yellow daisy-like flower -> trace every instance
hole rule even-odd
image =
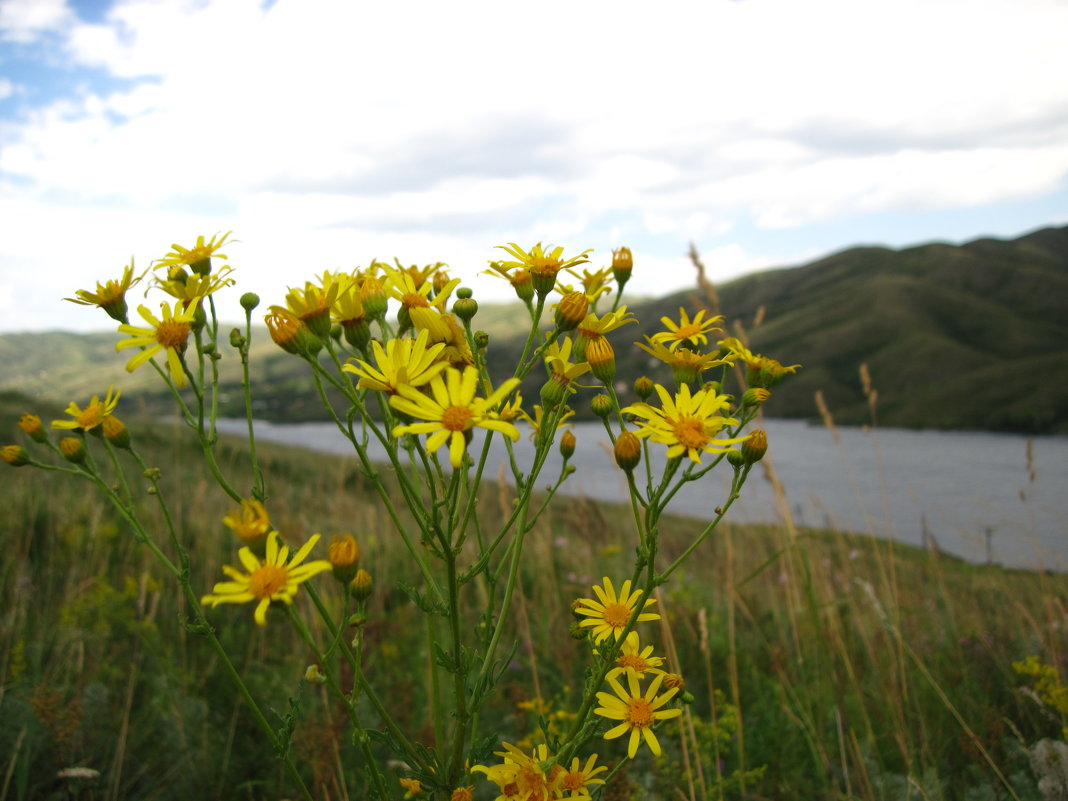
[[[568,268],[567,272],[579,279],[583,286],[586,293],[593,303],[603,293],[610,293],[613,289],[606,284],[612,276],[612,272],[610,268],[604,268],[591,272],[587,269],[583,269],[581,276],[575,269]]]
[[[371,343],[376,368],[363,360],[351,360],[343,366],[342,370],[359,376],[358,386],[395,395],[401,386],[419,388],[428,383],[448,367],[447,363],[438,361],[438,356],[445,347],[444,343],[428,345],[429,333],[423,329],[416,339],[391,339],[384,346],[376,340]]]
[[[185,273],[181,267],[170,269],[167,280],[156,279],[156,285],[165,292],[175,298],[187,304],[193,301],[202,299],[225,287],[235,284],[234,279],[228,277],[233,270],[227,264],[214,274]]]
[[[622,673],[634,674],[641,678],[648,674],[659,674],[665,672],[660,669],[664,662],[662,657],[652,655],[654,649],[652,645],[648,645],[642,650],[637,631],[630,631],[627,636],[616,659],[617,666],[608,673],[608,677],[615,677]]]
[[[210,272],[210,259],[214,257],[224,259],[229,258],[224,254],[215,252],[223,246],[232,231],[228,231],[217,239],[217,234],[212,236],[210,240],[205,242],[204,236],[198,236],[196,244],[191,248],[187,249],[172,243],[172,251],[168,253],[161,259],[157,260],[156,265],[169,267],[178,266],[188,266],[196,272],[204,274]]]
[[[652,342],[667,342],[672,350],[685,342],[695,345],[708,343],[707,332],[720,329],[715,324],[723,319],[721,315],[704,320],[705,310],[699,310],[695,317],[691,320],[684,308],[679,307],[680,321],[677,325],[671,318],[665,316],[660,320],[670,331],[656,333],[651,337]]]
[[[81,429],[85,432],[101,425],[108,416],[112,414],[122,391],[114,391],[113,387],[109,386],[105,399],[101,401],[98,396],[93,395],[85,409],[80,408],[77,403],[71,402],[66,409],[65,412],[73,417],[73,420],[54,420],[51,424],[53,428],[62,429]]]
[[[574,612],[587,617],[578,624],[583,627],[593,627],[592,636],[595,643],[600,643],[610,635],[618,639],[633,614],[641,594],[640,590],[631,591],[631,580],[624,581],[618,596],[609,577],[603,577],[603,586],[594,585],[592,589],[598,599],[586,598],[579,599]],[[658,613],[642,611],[637,618],[637,622],[642,622],[661,619]],[[645,603],[644,609],[655,603],[655,599],[648,598]]]
[[[519,267],[529,272],[535,289],[542,297],[554,289],[557,276],[560,270],[589,262],[586,257],[591,250],[584,251],[577,256],[566,259],[563,256],[564,247],[557,247],[547,251],[543,249],[540,243],[535,245],[528,253],[513,242],[505,246],[497,246],[518,260],[503,262],[497,270],[508,274],[512,268]]]
[[[655,756],[661,756],[662,750],[653,729],[657,721],[678,717],[682,712],[680,708],[661,709],[679,690],[674,687],[657,696],[664,674],[656,675],[643,694],[636,674],[627,674],[628,688],[624,689],[615,678],[608,678],[608,682],[615,694],[598,692],[597,697],[601,705],[594,712],[610,720],[620,720],[620,724],[605,733],[605,739],[613,739],[629,732],[628,757],[633,759],[643,738]]]
[[[248,542],[257,540],[265,536],[271,529],[270,518],[262,502],[255,499],[242,499],[239,506],[223,518],[222,522],[229,528],[242,540]]]
[[[436,307],[439,311],[443,310],[452,292],[460,283],[460,279],[453,279],[435,294],[433,284],[429,281],[425,280],[418,282],[413,278],[412,274],[404,270],[399,270],[386,266],[386,282],[385,289],[389,296],[399,301],[404,309]]]
[[[134,263],[132,257],[130,264],[124,268],[122,277],[118,280],[108,280],[105,284],[97,283],[96,291],[82,290],[76,290],[77,298],[65,298],[63,299],[80,305],[94,305],[100,307],[110,316],[121,323],[126,323],[128,308],[125,299],[126,292],[134,285],[140,281],[144,274],[134,277]]]
[[[124,324],[119,326],[118,332],[128,334],[132,337],[116,343],[116,350],[137,346],[142,346],[143,350],[132,358],[126,365],[126,371],[131,372],[161,351],[165,352],[172,379],[178,387],[185,387],[186,377],[180,355],[184,350],[193,325],[198,300],[194,300],[182,310],[172,313],[170,306],[167,302],[161,303],[162,320],[158,319],[143,305],[138,307],[139,313],[151,327],[147,328]]]
[[[698,374],[714,367],[732,363],[732,357],[728,355],[725,359],[719,352],[703,353],[684,347],[678,347],[673,349],[646,337],[646,343],[637,342],[633,343],[674,370],[681,369],[692,370]]]
[[[397,426],[392,431],[394,438],[403,434],[430,434],[425,443],[427,452],[434,452],[448,441],[451,465],[455,468],[461,467],[466,448],[466,435],[474,426],[500,432],[515,441],[519,439],[519,432],[513,424],[496,418],[492,411],[520,382],[516,379],[507,379],[485,399],[475,398],[478,382],[478,370],[471,366],[461,371],[452,367],[447,370],[444,379],[439,374],[430,381],[431,397],[408,385],[399,385],[397,394],[390,397],[390,404],[399,411],[426,422]]]
[[[293,556],[287,563],[290,548],[279,544],[279,534],[273,530],[267,537],[265,560],[261,563],[248,547],[240,548],[238,556],[248,573],[244,574],[232,567],[224,565],[221,570],[233,580],[216,583],[211,594],[204,595],[200,603],[214,607],[223,603],[242,603],[258,601],[254,616],[256,623],[261,626],[266,625],[266,612],[271,602],[278,601],[290,604],[300,585],[317,574],[332,569],[328,560],[318,560],[301,565],[319,539],[319,534],[313,535]]]
[[[604,780],[596,777],[600,773],[608,770],[607,766],[595,766],[598,754],[592,754],[583,765],[579,757],[573,758],[570,769],[564,775],[560,783],[561,794],[559,798],[577,800],[590,798],[590,787],[599,784],[604,784]]]
[[[488,780],[498,785],[502,792],[496,801],[545,801],[560,797],[562,784],[566,771],[559,765],[549,765],[550,757],[547,746],[543,744],[536,746],[529,755],[510,743],[503,743],[504,752],[493,752],[504,760],[501,764],[490,766],[474,765],[471,773],[484,773]]]
[[[553,379],[565,383],[569,383],[592,369],[586,361],[575,363],[571,361],[573,342],[570,337],[564,337],[562,345],[559,340],[552,342],[546,350],[545,361]]]
[[[749,436],[715,439],[715,435],[727,425],[739,425],[739,419],[716,414],[730,405],[730,397],[716,393],[713,389],[700,390],[692,396],[688,385],[682,384],[673,398],[662,385],[657,384],[655,388],[662,404],[661,410],[644,402],[626,407],[622,412],[646,419],[638,422],[637,437],[668,446],[667,457],[671,459],[686,455],[697,464],[701,464],[701,453],[718,454],[737,449],[733,446],[745,441]]]
[[[324,339],[330,334],[330,316],[331,308],[342,288],[341,283],[334,279],[330,272],[324,273],[322,286],[306,281],[303,288],[290,288],[286,296],[286,306],[297,317],[317,336]]]
[[[546,421],[546,413],[542,406],[535,405],[533,418],[524,411],[520,410],[520,416],[531,428],[530,440],[536,439]],[[572,423],[564,422],[569,418],[575,415],[575,411],[567,407],[557,420],[556,430],[573,427]]]
[[[627,312],[627,306],[623,305],[616,310],[600,316],[593,313],[588,314],[582,322],[577,326],[577,333],[591,341],[629,323],[636,323],[637,319],[634,315]]]
[[[423,790],[420,780],[408,778],[399,778],[398,781],[405,793],[405,798],[413,798],[422,794]]]

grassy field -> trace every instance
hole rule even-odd
[[[1032,654],[1064,675],[1068,662],[1068,576],[969,564],[923,551],[842,532],[795,529],[788,520],[781,526],[726,526],[662,589],[659,641],[693,698],[685,716],[663,728],[664,757],[640,756],[604,790],[609,799],[1042,799],[1027,748],[1043,738],[1063,738],[1065,719],[1037,696],[1012,665]],[[31,468],[2,467],[0,539],[0,799],[279,799],[296,795],[200,634],[186,629],[183,600],[146,550],[136,545],[121,518],[86,485]],[[367,677],[414,738],[429,743],[426,636],[415,607],[399,586],[419,580],[354,462],[264,444],[261,449],[274,525],[293,543],[313,534],[354,533],[375,583],[365,627]],[[581,687],[586,645],[568,637],[569,604],[603,576],[629,571],[634,536],[626,509],[560,498],[527,543],[513,639],[518,643],[491,719],[497,735],[514,743],[534,736],[539,711],[563,722]],[[362,799],[367,792],[342,711],[321,688],[300,681],[311,658],[280,614],[259,630],[247,606],[223,606],[209,615],[222,640],[281,729],[294,716],[293,755],[317,799]],[[193,584],[207,592],[233,557],[233,535],[219,523],[231,504],[203,475],[198,449],[175,426],[130,425],[145,460],[162,468],[164,489],[192,558]],[[672,559],[698,524],[676,517],[665,526],[662,557]],[[222,448],[224,473],[247,478],[249,458],[241,443]],[[0,398],[0,416],[13,443],[22,401]],[[496,520],[512,501],[505,486],[479,512]],[[337,603],[330,576],[316,579],[328,603]],[[610,762],[623,752],[618,740],[597,749]],[[99,772],[95,778],[61,777],[72,766]],[[474,798],[494,798],[491,784],[481,781]],[[146,495],[145,516],[158,514]]]

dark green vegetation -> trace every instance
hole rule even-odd
[[[805,368],[776,391],[774,414],[784,417],[816,417],[813,395],[821,390],[840,424],[868,423],[870,414],[857,372],[866,363],[878,394],[877,415],[881,425],[1051,433],[1068,432],[1068,360],[1068,228],[1043,229],[1011,241],[983,239],[960,246],[928,244],[897,251],[878,247],[852,248],[801,267],[764,271],[718,287],[720,309],[727,317],[730,335],[744,325],[753,351],[790,355]],[[0,387],[59,402],[103,393],[110,381],[138,397],[148,410],[169,412],[171,405],[147,368],[127,376],[122,368],[127,356],[112,351],[120,335],[109,333],[80,336],[58,333],[0,335],[0,362],[6,366]],[[305,366],[273,346],[262,330],[258,332],[252,360],[257,391],[256,415],[277,421],[326,419]],[[617,354],[619,378],[627,383],[643,373],[667,382],[667,370],[630,343],[660,329],[661,316],[677,317],[679,305],[693,312],[706,307],[707,297],[692,290],[631,306],[642,323],[625,327],[611,335]],[[522,346],[515,323],[525,315],[520,305],[489,305],[472,323],[509,344],[490,350],[493,358],[511,366]],[[222,411],[232,416],[243,415],[237,360],[224,358]],[[524,394],[535,398],[537,387],[533,380]],[[100,313],[71,307],[72,314]]]
[[[659,606],[667,624],[644,634],[683,676],[694,699],[683,730],[692,734],[685,750],[675,721],[659,731],[665,758],[640,757],[606,799],[929,799],[971,801],[1039,798],[1023,746],[1059,734],[1064,722],[1023,692],[1011,664],[1033,653],[1064,670],[1068,644],[1068,577],[972,565],[915,549],[832,531],[797,531],[787,525],[725,527],[664,587]],[[184,612],[175,587],[108,506],[80,482],[27,467],[0,466],[0,610],[0,798],[81,799],[222,799],[295,797],[265,740],[235,696],[225,674],[197,634],[183,627]],[[431,738],[426,681],[428,656],[422,618],[399,585],[419,578],[352,461],[261,444],[272,520],[292,544],[315,533],[354,532],[376,587],[365,628],[368,678],[416,739]],[[575,702],[589,646],[568,637],[569,604],[602,578],[628,572],[634,536],[626,509],[560,498],[528,538],[513,639],[518,643],[489,735],[521,742],[537,729],[535,697],[566,715]],[[283,615],[272,609],[264,631],[253,625],[251,606],[223,606],[209,616],[265,707],[297,720],[291,749],[317,799],[367,798],[342,711],[321,689],[300,682],[309,657]],[[208,592],[224,563],[235,563],[235,538],[219,521],[230,505],[204,473],[198,450],[178,428],[126,419],[147,463],[164,467],[165,493],[192,557],[193,584]],[[19,441],[38,454],[13,425],[21,411],[32,410],[48,420],[60,410],[8,395],[0,399],[5,442]],[[671,560],[701,526],[677,517],[665,523],[661,555]],[[248,455],[240,443],[221,448],[221,469],[237,482],[248,480]],[[489,526],[510,506],[511,494],[504,488],[484,498],[480,513]],[[57,772],[74,765],[99,770],[100,778],[83,783],[57,778]],[[613,761],[624,748],[619,741],[597,745],[602,760]],[[314,579],[328,603],[337,603],[331,576]],[[303,591],[296,600],[306,620],[314,620]],[[152,497],[144,497],[145,518],[157,515]],[[476,800],[494,797],[482,781]]]

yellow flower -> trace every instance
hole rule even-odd
[[[376,340],[371,343],[376,367],[372,367],[367,361],[359,360],[354,364],[352,360],[343,366],[342,370],[359,376],[358,387],[395,394],[402,385],[416,388],[424,386],[449,366],[445,362],[437,361],[438,355],[445,347],[444,343],[428,346],[429,333],[422,329],[415,340],[407,338],[389,340],[384,347]]]
[[[545,362],[554,379],[563,383],[568,383],[589,371],[591,366],[585,361],[575,363],[571,362],[573,343],[571,337],[565,337],[562,346],[558,340],[550,344],[546,351]]]
[[[399,301],[404,309],[435,307],[439,310],[443,309],[449,298],[454,288],[460,284],[460,279],[453,279],[435,294],[432,283],[426,280],[417,281],[410,272],[396,269],[386,266],[386,290],[389,296]],[[433,300],[429,297],[434,294]]]
[[[611,293],[612,288],[607,286],[607,282],[612,273],[610,268],[604,268],[591,272],[587,269],[583,269],[581,276],[575,269],[568,268],[567,271],[580,280],[591,303],[595,303],[602,293]]]
[[[326,272],[324,277],[323,287],[306,281],[303,289],[290,288],[286,296],[286,304],[288,309],[307,326],[309,330],[321,339],[325,339],[330,333],[330,311],[342,287],[338,281],[332,279],[331,273]]]
[[[420,781],[416,779],[404,778],[399,778],[399,782],[401,786],[405,791],[405,798],[411,798],[420,795],[423,791],[423,789]]]
[[[20,418],[17,423],[22,430],[36,442],[43,442],[47,441],[48,437],[42,426],[42,422],[39,416],[26,412]]]
[[[534,409],[535,414],[533,418],[528,415],[525,411],[520,410],[520,416],[532,429],[530,439],[536,439],[546,421],[546,413],[542,406],[535,404]],[[574,410],[567,408],[559,417],[554,431],[563,428],[569,428],[574,425],[571,423],[564,423],[568,418],[575,415]]]
[[[244,603],[252,601],[258,602],[254,615],[257,625],[266,626],[266,611],[272,601],[279,601],[290,604],[300,585],[318,573],[331,569],[330,561],[322,560],[301,564],[318,541],[319,535],[313,535],[288,562],[289,548],[279,544],[279,535],[275,530],[268,535],[265,560],[261,563],[248,547],[241,548],[238,555],[242,564],[249,573],[244,574],[232,567],[223,565],[222,571],[233,580],[216,583],[211,594],[204,595],[200,603],[214,607],[222,603]]]
[[[110,385],[104,401],[100,401],[99,396],[92,396],[85,409],[81,409],[76,402],[71,402],[66,409],[65,412],[73,417],[73,420],[54,420],[51,424],[53,428],[66,429],[80,429],[88,431],[102,424],[106,418],[114,411],[121,392],[116,392]]]
[[[77,298],[65,298],[63,299],[81,305],[94,305],[100,307],[110,316],[121,323],[126,323],[128,309],[125,300],[125,294],[129,288],[140,281],[144,274],[134,277],[134,263],[132,258],[130,264],[124,268],[122,278],[117,281],[111,279],[104,284],[97,283],[96,291],[82,290],[76,290]]]
[[[597,774],[608,770],[607,766],[594,767],[598,755],[592,754],[583,765],[579,757],[573,758],[570,768],[561,780],[561,792],[569,794],[558,796],[564,799],[590,799],[590,792],[588,788],[593,785],[604,784],[604,779],[594,778]]]
[[[578,327],[578,334],[590,340],[615,330],[625,324],[637,322],[637,318],[632,314],[628,314],[626,304],[616,310],[605,314],[599,317],[593,313],[588,314]]]
[[[557,247],[547,251],[543,249],[540,243],[536,244],[528,253],[513,242],[506,246],[497,246],[518,260],[501,263],[498,272],[508,273],[514,267],[525,268],[530,274],[536,291],[541,295],[546,295],[554,288],[557,275],[561,269],[577,266],[588,262],[587,254],[592,250],[585,250],[577,256],[565,260],[563,256],[564,247]]]
[[[129,347],[140,346],[144,348],[126,364],[126,371],[131,372],[161,351],[165,351],[168,364],[172,378],[178,387],[185,387],[186,377],[180,355],[184,350],[191,331],[198,302],[195,300],[179,312],[172,313],[170,306],[167,302],[161,303],[162,320],[158,319],[143,305],[138,307],[139,314],[150,324],[150,328],[137,327],[125,324],[118,327],[119,332],[129,334],[132,338],[116,343],[116,351]]]
[[[630,631],[627,636],[616,659],[617,666],[608,673],[608,677],[614,677],[622,673],[634,674],[641,678],[648,674],[659,674],[665,672],[660,669],[664,661],[662,657],[652,656],[653,646],[649,645],[642,649],[640,645],[639,636],[636,631]]]
[[[624,689],[614,677],[607,679],[615,695],[598,691],[597,696],[601,706],[595,709],[595,713],[611,720],[623,721],[605,733],[605,739],[613,739],[629,732],[628,757],[633,759],[643,737],[655,756],[661,756],[661,748],[652,727],[658,721],[677,717],[683,713],[680,708],[660,709],[679,692],[677,688],[672,688],[657,696],[664,674],[656,675],[643,695],[636,674],[627,674],[628,689]]]
[[[536,746],[529,755],[510,743],[502,743],[505,752],[493,752],[504,760],[501,764],[490,766],[474,765],[471,773],[481,772],[501,789],[500,799],[523,801],[546,801],[553,798],[559,798],[566,771],[559,765],[551,764],[547,746],[543,744]]]
[[[574,610],[577,615],[586,616],[585,620],[580,620],[580,625],[593,627],[592,635],[595,643],[599,643],[611,635],[618,639],[633,614],[641,594],[640,589],[631,593],[631,580],[624,581],[618,596],[609,577],[603,577],[603,587],[594,584],[593,591],[598,599],[586,598],[579,599],[578,605]],[[642,622],[661,619],[658,613],[642,611],[638,616],[636,622]],[[645,609],[655,603],[655,599],[648,598],[645,603]]]
[[[747,436],[731,438],[715,439],[715,435],[726,426],[740,424],[736,418],[721,416],[715,413],[730,406],[729,396],[718,394],[713,388],[702,390],[692,395],[688,386],[683,383],[673,399],[664,387],[658,384],[655,388],[662,403],[662,410],[645,403],[641,403],[625,407],[622,412],[646,419],[638,422],[637,437],[668,446],[667,457],[671,459],[687,454],[694,463],[701,464],[701,453],[718,454],[736,450],[733,446],[746,440]]]
[[[186,304],[204,298],[220,289],[235,284],[234,279],[228,277],[233,270],[228,266],[224,266],[214,274],[202,274],[196,273],[186,274],[182,268],[171,268],[168,279],[164,280],[156,279],[156,285],[168,294]]]
[[[403,434],[430,434],[425,445],[427,452],[433,452],[449,441],[450,462],[455,469],[461,466],[466,447],[466,433],[476,426],[500,432],[515,441],[520,437],[515,425],[496,418],[491,411],[520,383],[517,379],[507,379],[485,399],[476,398],[479,371],[471,366],[461,371],[451,367],[447,370],[444,379],[438,374],[430,382],[431,397],[408,385],[399,385],[398,394],[390,397],[390,404],[399,411],[427,422],[398,426],[393,429],[394,438]]]
[[[239,506],[221,520],[242,540],[248,542],[253,542],[265,536],[271,529],[270,518],[262,502],[256,499],[242,499]]]
[[[216,241],[217,234],[212,236],[210,240],[206,243],[203,236],[198,236],[196,244],[190,250],[173,243],[172,250],[161,259],[157,260],[157,265],[169,267],[176,266],[190,266],[195,272],[206,274],[210,271],[210,259],[214,257],[224,259],[229,258],[224,254],[216,252],[226,241],[232,231],[228,231]]]
[[[665,316],[660,320],[670,331],[653,334],[651,342],[667,342],[672,350],[686,342],[696,345],[708,343],[707,332],[718,329],[714,325],[722,319],[721,315],[704,320],[705,310],[699,310],[695,317],[691,320],[684,308],[679,307],[680,321],[677,325],[671,318]]]

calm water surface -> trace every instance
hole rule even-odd
[[[765,426],[775,472],[785,491],[787,508],[781,508],[762,465],[757,465],[727,519],[737,522],[778,522],[789,513],[798,526],[831,527],[920,545],[925,543],[973,561],[992,561],[1016,567],[1068,570],[1068,438],[975,433],[842,428],[837,439],[829,430],[797,421],[767,420]],[[608,439],[600,423],[579,423],[573,428],[579,443],[572,462],[579,470],[563,485],[562,491],[603,500],[626,500],[626,482],[610,455]],[[275,424],[256,422],[256,437],[329,453],[352,454],[348,441],[329,423]],[[680,490],[670,509],[675,512],[706,519],[726,500],[728,470]],[[486,474],[495,477],[505,453],[497,436]],[[525,435],[516,448],[520,467],[528,465],[534,450]],[[546,485],[558,476],[560,460],[555,451],[541,474]],[[243,434],[245,421],[220,421],[219,429]]]

